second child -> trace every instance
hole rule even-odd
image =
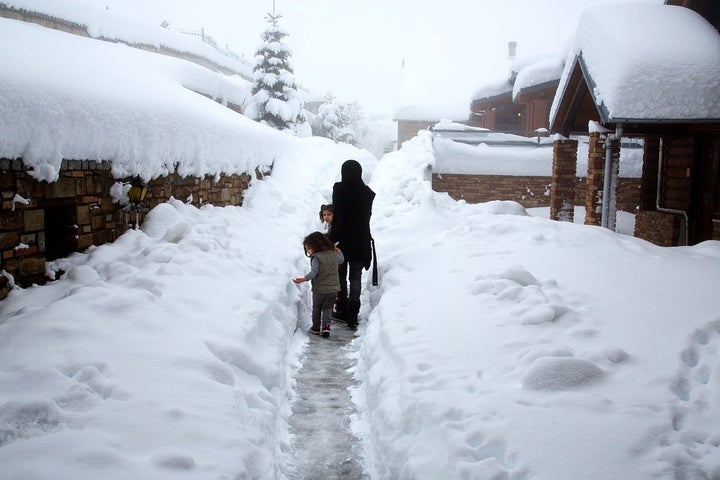
[[[292,282],[299,284],[308,281],[312,281],[312,326],[309,333],[320,334],[324,337],[328,337],[330,333],[332,310],[337,293],[340,289],[338,270],[338,265],[345,261],[343,254],[323,233],[317,231],[308,235],[303,241],[303,245],[306,256],[310,257],[311,271],[303,277],[294,278]]]
[[[333,204],[322,204],[319,214],[320,221],[322,224],[324,230],[323,234],[324,233],[328,234],[331,228],[332,223],[334,214]]]

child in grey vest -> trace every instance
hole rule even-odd
[[[303,277],[294,278],[292,282],[299,284],[308,281],[312,281],[312,296],[313,300],[312,311],[312,326],[309,333],[320,334],[324,337],[329,337],[332,309],[337,293],[340,289],[338,270],[338,265],[344,261],[343,253],[322,233],[317,231],[308,235],[303,241],[303,245],[306,256],[310,257],[311,265],[311,271]]]

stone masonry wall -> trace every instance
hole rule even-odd
[[[546,207],[550,206],[551,190],[551,177],[545,176],[475,175],[463,174],[432,174],[432,187],[435,192],[446,192],[455,200],[464,200],[470,203],[481,203],[496,200],[511,200],[522,204],[525,208]],[[619,178],[618,183],[617,202],[618,210],[634,213],[637,209],[640,192],[640,178]],[[584,205],[585,198],[582,194],[586,187],[586,177],[575,178],[575,191],[581,193],[576,193],[575,205]]]
[[[129,183],[130,179],[116,179],[112,177],[109,163],[96,161],[63,161],[58,181],[50,183],[37,181],[26,172],[21,160],[0,159],[0,194],[2,202],[0,213],[0,300],[6,296],[13,283],[22,287],[46,283],[45,262],[75,252],[81,252],[93,245],[99,245],[113,241],[136,221],[136,213],[119,208],[109,195],[111,186],[120,180]],[[175,174],[151,181],[143,212],[172,197],[198,206],[208,203],[218,206],[241,205],[243,193],[253,178],[247,174],[203,178],[183,177]]]
[[[513,176],[491,175],[441,174],[432,174],[432,187],[434,191],[447,192],[454,200],[464,200],[469,203],[481,203],[496,200],[511,200],[520,203],[527,208],[547,206],[549,201],[550,176]]]
[[[0,269],[12,276],[16,284],[24,287],[45,282],[45,258],[59,251],[81,251],[90,246],[113,241],[125,228],[119,211],[113,204],[108,194],[110,188],[114,182],[108,163],[91,161],[64,161],[58,180],[52,183],[38,182],[26,172],[20,160],[0,159],[0,184],[2,199],[2,210],[0,214]],[[0,298],[4,298],[9,278],[2,277],[4,281],[0,280]],[[60,214],[65,225],[60,225]]]
[[[643,239],[660,246],[678,246],[680,240],[682,220],[680,216],[672,214],[649,210],[639,210],[636,214],[634,236]]]
[[[557,140],[553,142],[553,160],[552,167],[553,173],[552,178],[554,182],[551,187],[550,206],[550,218],[554,220],[574,222],[574,209],[576,194],[577,147],[578,143],[576,140]]]

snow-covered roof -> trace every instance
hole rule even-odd
[[[602,114],[604,122],[639,121],[699,121],[720,118],[720,34],[701,16],[688,8],[664,5],[640,4],[620,4],[611,6],[591,7],[584,11],[578,23],[574,46],[571,50],[550,113],[550,123],[553,124],[573,70],[579,64],[590,86],[590,91]]]
[[[517,96],[520,89],[525,89],[559,79],[563,70],[562,66],[567,50],[567,45],[558,53],[537,53],[530,55],[525,55],[517,58],[510,63],[507,73],[504,77],[489,79],[475,90],[472,96],[472,100],[485,100],[511,93],[513,99]]]
[[[538,87],[558,82],[562,75],[564,64],[563,60],[558,58],[550,58],[533,63],[520,71],[517,76],[512,91],[512,98],[516,99],[520,94]]]
[[[460,107],[446,105],[442,106],[435,106],[427,104],[425,105],[408,105],[398,108],[393,116],[393,120],[401,121],[436,122],[445,119],[462,122],[467,120],[469,115],[469,105],[464,108]]]
[[[489,129],[480,127],[476,127],[460,123],[454,122],[448,119],[442,119],[437,123],[430,129],[434,131],[473,132],[488,132]]]
[[[501,80],[495,80],[494,82],[490,82],[478,88],[472,96],[473,100],[485,100],[513,92],[513,86],[508,77]]]
[[[0,18],[0,117],[0,158],[21,158],[37,180],[56,181],[62,159],[94,159],[112,162],[113,173],[117,178],[138,175],[148,179],[168,174],[176,169],[182,175],[204,176],[208,174],[253,172],[256,166],[270,164],[292,138],[246,118],[221,104],[227,102],[242,104],[249,94],[249,83],[238,76],[224,75],[183,60],[117,44],[74,35],[15,20]]]

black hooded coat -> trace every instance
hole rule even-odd
[[[346,261],[362,262],[365,269],[369,269],[372,259],[370,226],[369,225],[375,193],[362,181],[362,166],[355,160],[348,160],[341,166],[341,181],[334,184],[332,199],[334,214],[329,237],[334,242],[339,242],[338,246],[342,251]]]

